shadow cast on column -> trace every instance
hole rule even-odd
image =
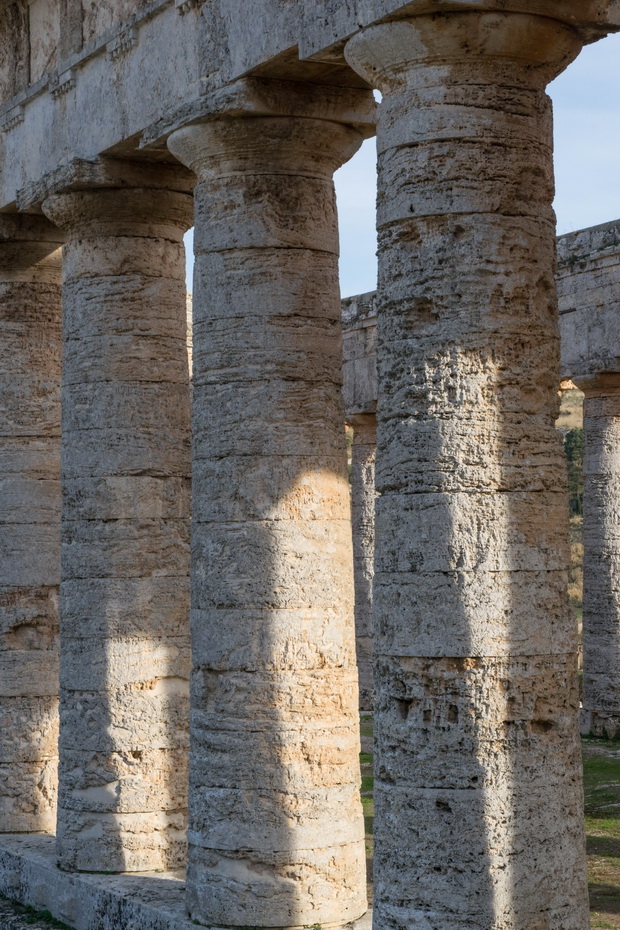
[[[171,869],[184,865],[186,845],[189,643],[189,381],[186,344],[185,263],[181,238],[184,212],[191,217],[191,197],[174,191],[109,190],[62,196],[47,208],[65,218],[80,212],[96,224],[64,248],[63,474],[60,789],[57,843],[60,865],[67,870],[117,872]],[[150,227],[140,226],[141,209],[149,213]]]
[[[345,53],[353,68],[382,91],[378,136],[379,277],[377,303],[378,368],[377,533],[375,587],[377,780],[375,784],[375,926],[381,930],[510,930],[581,930],[589,925],[576,708],[576,635],[566,592],[568,562],[566,477],[559,436],[554,431],[559,379],[558,324],[555,285],[551,106],[543,88],[578,55],[582,42],[574,30],[548,18],[486,10],[427,15],[368,28],[350,41]]]
[[[56,812],[58,750],[58,622],[60,487],[60,369],[61,347],[60,275],[60,234],[43,218],[6,215],[0,220],[0,755],[0,833],[53,832]]]
[[[558,333],[553,282],[552,236],[515,217],[508,232],[489,217],[484,231],[460,217],[436,226],[431,218],[417,221],[418,235],[401,244],[402,260],[422,265],[426,280],[416,295],[399,290],[393,303],[384,299],[379,318],[379,382],[400,386],[388,398],[379,396],[377,540],[375,587],[377,668],[375,820],[375,897],[378,926],[496,928],[579,928],[587,926],[580,746],[577,731],[576,629],[566,591],[568,557],[566,479],[560,437],[552,427],[557,414]],[[458,263],[473,248],[484,257],[476,270],[482,283],[477,313],[463,314],[461,287],[436,293],[449,260]],[[485,238],[499,242],[509,235],[516,264],[527,271],[527,283],[508,272],[482,244]],[[392,354],[396,332],[415,340],[416,353]],[[452,317],[453,338],[438,347],[436,338]],[[497,284],[491,296],[484,293],[490,274]],[[479,324],[482,317],[486,331],[482,347]]]
[[[304,87],[304,117],[231,115],[181,129],[168,140],[170,151],[197,172],[193,351],[192,698],[187,902],[191,918],[207,925],[282,927],[344,924],[365,912],[364,847],[360,787],[349,491],[346,470],[337,253],[338,239],[333,173],[361,144],[364,129],[336,121],[339,106],[334,104],[326,121],[324,101]],[[300,88],[275,86],[265,111],[291,112]],[[363,93],[364,106],[375,107],[370,94]]]
[[[192,627],[194,648],[188,892],[190,915],[199,921],[247,926],[327,926],[357,917],[365,910],[363,824],[361,808],[350,523],[340,379],[339,301],[319,287],[320,278],[333,276],[333,256],[294,251],[288,296],[273,291],[272,266],[280,257],[265,249],[260,262],[254,254],[244,270],[257,312],[246,316],[243,304],[231,303],[220,320],[209,319],[201,307],[210,308],[228,294],[225,285],[218,296],[195,295],[194,348],[197,374],[194,385],[195,425]],[[234,328],[239,333],[222,366],[222,345]],[[214,262],[228,264],[239,256],[219,255]],[[208,288],[217,288],[218,275],[207,275]]]

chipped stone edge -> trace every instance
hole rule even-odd
[[[178,13],[183,16],[188,13],[193,9],[199,9],[203,4],[205,0],[175,0],[175,7]]]
[[[0,835],[0,896],[38,910],[46,910],[56,919],[80,930],[99,930],[102,926],[127,930],[195,930],[196,925],[186,914],[184,903],[185,882],[179,873],[95,874],[65,872],[56,867],[55,836],[40,834]],[[372,913],[370,909],[365,915],[341,930],[372,930]],[[212,928],[212,930],[230,930],[230,928]]]
[[[109,60],[114,61],[138,45],[138,29],[134,26],[130,26],[122,29],[106,46],[106,52]]]
[[[25,110],[23,105],[17,105],[4,114],[0,119],[0,132],[8,133],[25,121]]]
[[[52,98],[57,99],[63,96],[76,87],[76,74],[75,70],[71,68],[61,73],[58,72],[51,76],[49,82],[49,88]]]

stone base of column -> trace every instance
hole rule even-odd
[[[614,740],[620,739],[620,714],[615,714],[603,713],[582,708],[580,711],[580,731],[582,736],[593,736],[598,738]]]
[[[187,916],[185,904],[185,885],[183,872],[136,873],[119,875],[108,875],[64,872],[56,866],[55,839],[52,835],[0,835],[0,895],[24,905],[49,912],[54,918],[80,930],[98,930],[102,927],[120,927],[135,930],[194,930],[197,924]],[[371,930],[373,914],[370,910],[363,918],[346,926],[346,930]]]

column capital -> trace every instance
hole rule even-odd
[[[194,241],[195,252],[216,252],[242,248],[283,248],[314,249],[337,254],[339,245],[333,173],[359,150],[364,136],[354,125],[309,117],[232,115],[187,126],[173,133],[168,140],[170,151],[197,174],[199,180],[195,199],[196,229]]]
[[[367,441],[369,437],[376,435],[377,418],[375,413],[364,413],[362,414],[355,414],[351,416],[347,416],[347,424],[354,429],[354,443],[362,441]]]
[[[196,181],[192,173],[180,165],[129,159],[103,157],[91,160],[76,158],[54,170],[41,179],[19,190],[17,194],[17,205],[19,210],[32,212],[40,209],[44,201],[53,196],[77,192],[90,192],[98,190],[122,191],[126,192],[131,190],[170,191],[191,195]]]
[[[364,140],[364,134],[355,126],[323,119],[288,116],[252,116],[246,115],[217,118],[185,127],[173,133],[168,140],[168,148],[181,162],[189,167],[202,179],[239,174],[259,174],[264,172],[331,179],[334,172],[355,154]]]
[[[131,190],[124,188],[95,188],[91,190],[74,190],[49,196],[42,203],[43,213],[58,226],[84,238],[107,236],[136,236],[159,237],[177,242],[181,241],[185,233],[193,224],[193,197],[189,194],[172,190],[139,187]]]
[[[596,397],[620,394],[620,371],[597,371],[574,375],[570,378],[576,386],[583,392],[586,397]]]
[[[2,214],[0,218],[0,274],[13,274],[25,271],[57,252],[63,243],[64,237],[61,231],[44,217],[36,215]],[[52,262],[57,269],[59,265],[57,260]]]
[[[345,47],[345,57],[353,69],[373,86],[386,93],[410,82],[416,69],[420,67],[450,68],[462,63],[470,68],[474,80],[484,83],[486,78],[480,68],[480,60],[494,61],[508,69],[523,83],[546,84],[559,74],[580,52],[584,41],[575,29],[554,19],[519,12],[473,11],[459,11],[416,16],[412,18],[369,27],[353,37]],[[498,77],[494,73],[488,80],[495,82]]]
[[[377,105],[371,90],[366,88],[315,84],[299,81],[288,81],[269,78],[245,77],[204,96],[194,106],[181,108],[164,126],[159,122],[148,128],[142,135],[141,146],[163,145],[172,134],[185,127],[213,120],[247,117],[294,117],[300,119],[322,120],[354,126],[367,139],[375,134]]]

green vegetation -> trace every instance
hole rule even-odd
[[[571,516],[581,516],[583,512],[583,489],[584,485],[583,472],[584,428],[577,427],[570,430],[564,435],[564,448],[567,461],[568,473],[569,506]]]
[[[620,930],[620,750],[617,743],[603,740],[587,739],[583,741],[584,765],[584,785],[590,900],[593,930]]]
[[[47,910],[39,911],[29,908],[30,913],[25,916],[25,922],[31,924],[35,923],[39,921],[45,923],[56,930],[69,930],[68,925],[58,920]]]
[[[12,904],[22,921],[27,925],[44,924],[54,930],[70,930],[68,925],[58,920],[47,910],[38,910],[30,906],[25,906],[11,900]]]

